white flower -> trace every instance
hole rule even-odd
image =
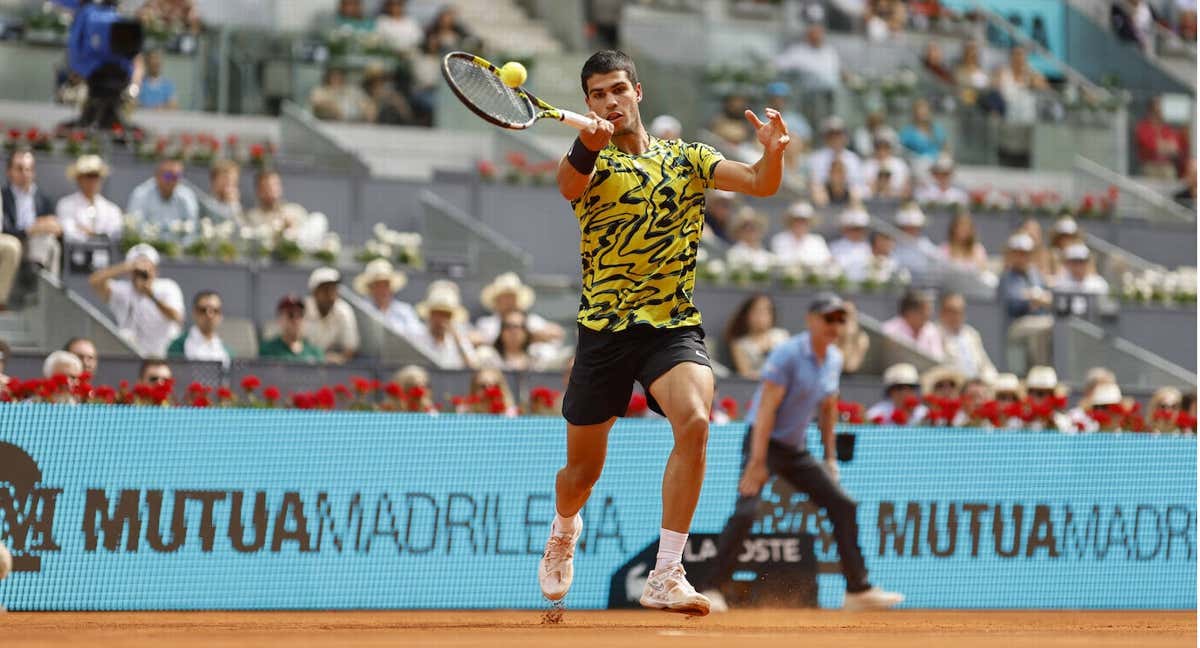
[[[171,234],[178,235],[183,234],[185,228],[186,222],[178,220],[172,220],[168,225],[168,230]]]
[[[265,242],[271,240],[275,235],[275,229],[270,224],[264,223],[255,227],[255,233],[254,238]]]
[[[199,230],[201,238],[205,240],[212,240],[215,236],[215,229],[211,220],[207,218],[204,218],[199,221]]]
[[[724,275],[726,271],[726,263],[720,259],[714,259],[708,263],[707,267],[709,272],[716,276]]]
[[[340,237],[335,233],[327,233],[322,239],[320,247],[321,251],[336,255],[340,254],[341,250],[341,246]]]
[[[232,221],[226,221],[219,224],[215,225],[214,230],[215,235],[221,239],[228,240],[232,238],[237,225]]]
[[[373,227],[372,231],[376,239],[383,239],[386,235],[389,230],[385,224],[381,222],[377,222]]]
[[[706,248],[701,247],[697,251],[696,255],[696,259],[697,263],[703,263],[709,260],[709,254]]]
[[[132,213],[125,213],[122,217],[124,227],[131,230],[136,229],[139,227],[141,220],[139,215]]]

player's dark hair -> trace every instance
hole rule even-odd
[[[619,50],[602,50],[593,54],[584,64],[581,71],[581,84],[585,97],[588,92],[587,81],[592,75],[603,74],[620,70],[625,71],[631,84],[636,85],[638,81],[635,64],[630,56]]]

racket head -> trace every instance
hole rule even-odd
[[[446,55],[442,62],[442,73],[451,90],[465,106],[485,121],[504,128],[516,130],[526,129],[543,116],[548,116],[546,108],[554,110],[539,99],[533,98],[522,87],[510,88],[501,81],[498,68],[484,58],[466,52],[456,51]],[[539,105],[540,111],[535,108],[535,100]]]

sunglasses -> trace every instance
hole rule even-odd
[[[1017,394],[1006,393],[996,394],[996,401],[1015,401],[1019,400]]]
[[[832,325],[835,324],[847,324],[847,317],[843,314],[831,314],[823,316],[824,323]]]
[[[1054,395],[1054,391],[1047,389],[1030,389],[1028,392],[1031,397],[1040,398],[1044,398],[1049,397]]]
[[[179,180],[182,174],[174,172],[166,171],[159,174],[164,181],[173,182]]]
[[[167,376],[151,375],[146,377],[146,382],[150,384],[156,384],[163,383],[171,379]]]
[[[220,307],[199,307],[194,310],[198,313],[211,316],[221,314],[222,310]]]
[[[933,387],[935,390],[950,389],[957,389],[957,384],[952,381],[940,381],[935,383]]]

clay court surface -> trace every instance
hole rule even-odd
[[[1196,612],[902,611],[866,614],[805,610],[752,610],[693,619],[651,611],[567,611],[560,624],[544,624],[542,613],[527,611],[248,612],[12,613],[0,615],[0,644],[6,648],[21,646],[169,646],[173,647],[212,646],[466,646],[584,648],[596,647],[685,646],[690,648],[767,646],[920,648],[1029,647],[1121,647],[1150,648],[1196,646]]]

